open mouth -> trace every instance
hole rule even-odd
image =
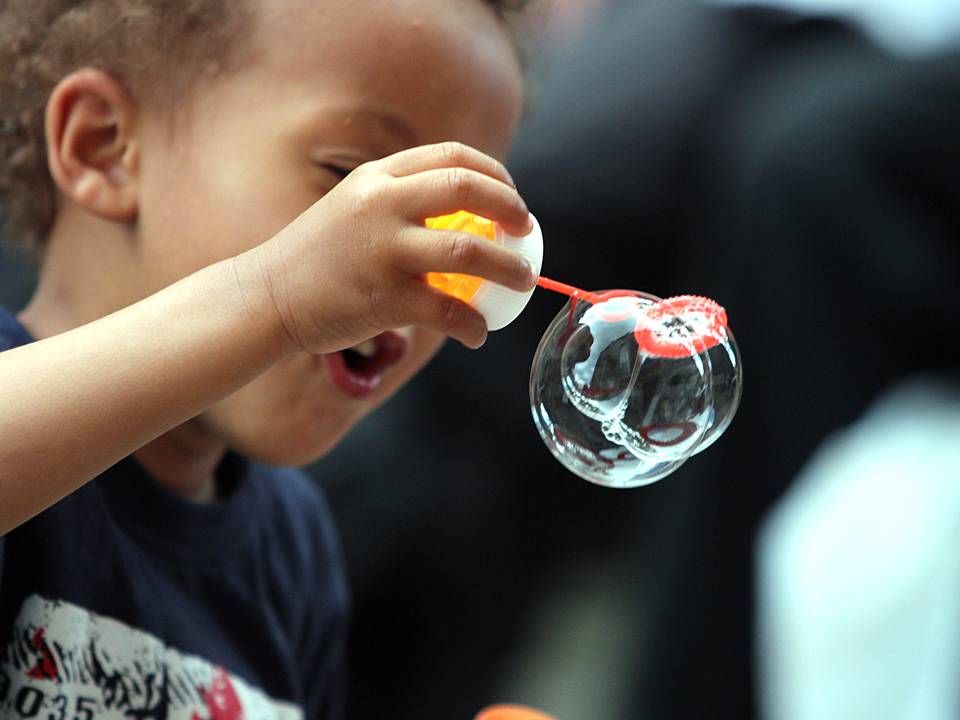
[[[368,397],[378,388],[388,370],[403,358],[407,349],[407,341],[397,333],[388,331],[345,350],[325,355],[332,380],[337,387],[349,396],[360,399]]]

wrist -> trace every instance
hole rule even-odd
[[[277,358],[300,349],[299,345],[288,330],[281,310],[282,306],[268,264],[268,258],[264,257],[261,245],[253,249],[231,258],[227,262],[227,269],[232,275],[238,302],[251,323],[259,330],[276,353]]]

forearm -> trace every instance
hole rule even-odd
[[[280,357],[286,340],[265,286],[260,282],[250,253],[210,266],[129,307],[71,331],[0,354],[0,535],[61,499],[127,455],[251,381]]]

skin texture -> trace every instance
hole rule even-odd
[[[463,208],[495,218],[515,233],[529,230],[527,211],[502,165],[523,104],[521,72],[507,35],[489,8],[474,0],[276,0],[264,3],[248,56],[236,71],[204,80],[175,113],[159,103],[136,104],[103,72],[84,70],[61,81],[48,104],[47,131],[51,170],[61,195],[37,294],[19,318],[36,337],[51,339],[0,355],[0,374],[8,388],[29,376],[34,380],[0,415],[0,431],[19,429],[24,444],[0,459],[0,477],[7,461],[23,479],[0,488],[11,501],[0,518],[0,533],[26,519],[131,451],[159,482],[199,502],[216,496],[212,472],[229,447],[262,462],[301,465],[324,454],[356,423],[417,373],[450,335],[473,347],[482,343],[486,331],[478,314],[427,289],[420,277],[428,270],[469,271],[521,289],[535,281],[518,256],[455,235],[422,229],[422,218]],[[411,345],[370,399],[350,398],[331,383],[322,354],[354,345],[387,329],[397,329]],[[39,396],[47,411],[25,422],[25,407],[36,406]],[[45,487],[30,491],[29,465]],[[55,431],[62,448],[44,454]]]

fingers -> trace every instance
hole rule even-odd
[[[460,168],[446,168],[426,171],[397,180],[397,200],[406,219],[419,225],[425,218],[441,216],[461,210],[465,210],[497,222],[509,233],[516,236],[524,236],[532,230],[533,223],[527,206],[515,189],[477,171]]]
[[[537,281],[532,268],[521,255],[469,233],[425,228],[423,220],[465,210],[495,222],[511,235],[526,236],[535,225],[508,172],[500,162],[466,145],[451,142],[412,148],[373,162],[351,174],[330,196],[341,190],[350,201],[350,213],[366,222],[381,216],[391,221],[371,236],[385,241],[367,243],[366,264],[378,272],[389,291],[389,302],[377,303],[371,310],[383,328],[414,324],[446,334],[473,348],[482,345],[488,332],[482,315],[466,303],[427,285],[424,275],[428,272],[451,272],[477,276],[518,291],[529,291]],[[392,281],[384,281],[383,271],[393,270]]]
[[[385,171],[396,177],[402,177],[434,169],[451,168],[464,168],[486,175],[515,188],[515,183],[501,162],[475,149],[457,142],[446,142],[436,144],[416,147],[401,151],[378,162]]]
[[[524,236],[532,230],[533,222],[526,207],[505,167],[495,159],[471,147],[454,141],[408,149],[369,164],[372,171],[365,176],[371,178],[390,179],[385,185],[375,186],[374,195],[389,199],[394,209],[410,222],[422,224],[425,219],[465,210],[497,222],[510,234]]]
[[[396,251],[396,268],[405,274],[419,276],[426,272],[445,272],[466,274],[481,277],[520,292],[532,289],[537,279],[532,267],[521,255],[485,239],[463,232],[414,228],[398,236]]]
[[[413,324],[442,333],[459,341],[470,349],[477,349],[485,343],[488,332],[486,322],[482,315],[468,304],[434,289],[420,279],[411,279],[400,294],[399,301],[394,307],[402,310],[402,315],[393,319],[396,326]]]

